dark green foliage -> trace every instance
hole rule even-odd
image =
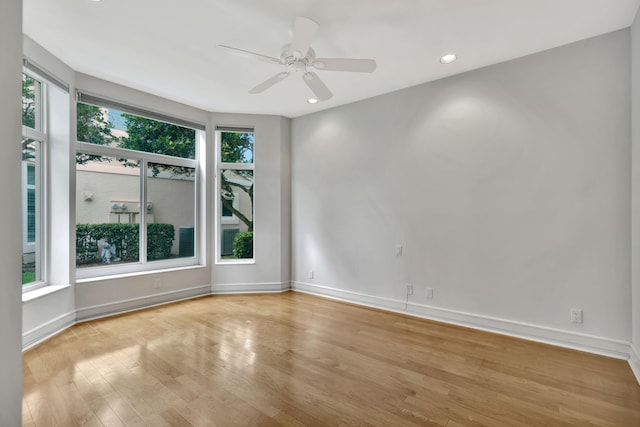
[[[36,99],[34,87],[36,83],[34,79],[23,73],[22,78],[22,124],[27,127],[34,128],[36,127],[35,118],[35,105]],[[22,140],[22,160],[31,160],[35,159],[35,150],[33,142],[31,139],[23,137]]]
[[[149,261],[169,258],[171,255],[171,250],[175,237],[175,230],[172,224],[151,223],[147,225],[147,257]]]
[[[233,253],[235,258],[242,259],[253,258],[253,231],[246,231],[244,232],[240,232],[235,235],[233,246]]]
[[[35,128],[35,94],[34,87],[35,81],[30,77],[23,73],[22,82],[22,124],[31,128]]]
[[[81,142],[86,142],[100,145],[104,145],[112,142],[114,138],[111,131],[113,125],[106,119],[104,114],[100,107],[85,104],[81,103],[77,103],[77,140]]]
[[[246,132],[221,132],[221,161],[225,163],[253,163],[253,152],[254,134]]]
[[[139,260],[139,224],[108,223],[110,224],[77,224],[76,229],[76,265],[102,263],[101,256],[102,248],[98,248],[98,241],[103,240],[116,246],[116,256],[123,262]],[[154,224],[148,224],[147,248],[148,260],[164,259],[171,257],[171,249],[175,234],[174,226],[170,224]]]
[[[123,113],[122,116],[125,118],[128,136],[121,139],[119,146],[122,148],[183,158],[195,159],[195,130],[130,114]]]
[[[114,142],[115,138],[112,134],[113,125],[106,119],[103,111],[99,107],[81,103],[77,103],[77,140],[81,142],[86,142],[101,145],[106,145]],[[85,164],[89,161],[102,161],[104,158],[100,156],[81,153],[76,153],[76,164]]]

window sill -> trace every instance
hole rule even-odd
[[[227,260],[223,259],[221,260],[217,260],[215,264],[218,265],[254,265],[255,263],[255,259],[251,259],[243,260],[242,259],[236,260]]]
[[[22,295],[22,302],[24,303],[32,301],[37,299],[54,293],[70,287],[70,284],[64,285],[50,285],[39,288],[32,291],[24,292]]]
[[[79,284],[108,280],[113,279],[119,279],[123,278],[147,275],[154,274],[164,273],[187,270],[205,268],[207,265],[197,264],[196,265],[192,265],[180,267],[158,269],[154,270],[146,270],[131,272],[112,274],[108,274],[96,276],[80,278],[76,278],[76,283]]]

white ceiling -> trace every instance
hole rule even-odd
[[[551,48],[630,26],[638,8],[640,0],[183,0],[101,0],[24,0],[24,33],[75,70],[210,111],[272,114],[295,117],[323,109],[352,102]],[[298,75],[293,76],[261,94],[249,95],[248,90],[281,70],[280,66],[232,55],[215,45],[229,45],[278,58],[282,46],[290,41],[295,16],[305,16],[317,22],[320,27],[312,45],[319,57],[374,58],[379,66],[373,74],[345,73],[325,71],[317,72],[334,94],[333,99],[310,106],[305,100],[313,95]],[[439,58],[450,51],[458,55],[458,61],[448,65],[439,64]]]

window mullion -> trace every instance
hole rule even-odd
[[[22,128],[22,135],[25,137],[33,140],[44,141],[46,140],[46,134],[42,132],[29,127],[23,125]]]
[[[226,163],[222,162],[220,163],[219,164],[219,169],[223,169],[242,170],[254,170],[254,164],[252,163]]]
[[[35,267],[36,271],[36,277],[43,281],[46,277],[42,272],[43,260],[43,250],[46,246],[44,240],[46,235],[46,231],[44,228],[45,221],[41,220],[45,218],[44,211],[44,205],[43,201],[45,200],[43,169],[44,162],[43,155],[44,150],[42,146],[42,142],[36,143],[36,154],[35,181],[36,187],[35,191],[36,201],[36,216],[39,220],[36,221],[36,239],[35,243],[37,248],[35,253],[36,259]]]
[[[148,163],[146,159],[141,159],[140,179],[140,197],[139,220],[139,237],[140,241],[139,252],[139,260],[141,264],[145,264],[148,262],[147,257],[147,222],[146,218],[147,180],[147,171]]]
[[[110,146],[94,144],[80,141],[76,141],[76,150],[87,154],[129,158],[143,158],[151,162],[164,164],[174,166],[196,168],[198,162],[194,159],[189,159],[139,151],[120,148]]]

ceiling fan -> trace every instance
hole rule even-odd
[[[319,101],[329,100],[333,94],[314,71],[320,70],[325,71],[339,71],[372,73],[376,68],[376,61],[371,59],[335,58],[317,58],[314,50],[310,47],[313,39],[318,29],[318,24],[310,19],[303,17],[296,17],[293,31],[292,42],[283,47],[279,58],[272,57],[234,47],[223,45],[218,46],[245,57],[257,59],[262,61],[281,65],[286,67],[286,71],[281,71],[248,91],[252,94],[258,94],[263,92],[288,77],[293,73],[300,73],[304,82],[311,90]]]

